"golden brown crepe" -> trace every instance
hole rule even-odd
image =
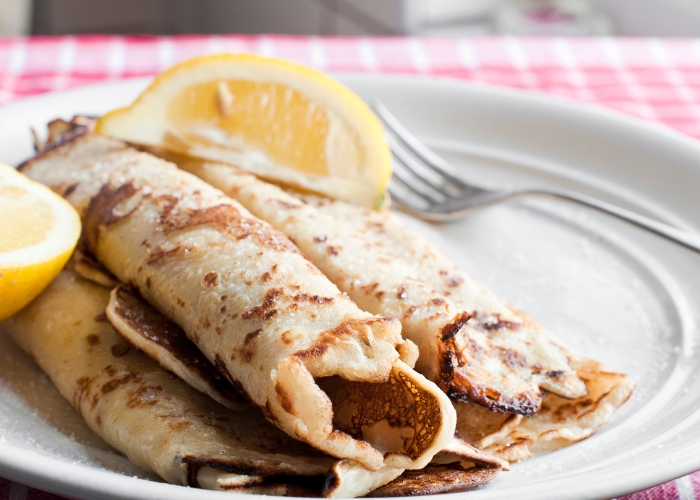
[[[177,325],[158,312],[141,298],[135,290],[120,284],[112,290],[110,300],[106,310],[107,318],[118,332],[133,345],[158,362],[164,368],[172,372],[196,389],[206,394],[224,406],[237,410],[250,410],[250,406],[243,401],[228,380],[210,363],[187,337],[184,331]]]
[[[363,312],[310,262],[284,236],[209,185],[163,161],[128,148],[123,142],[86,133],[44,152],[20,166],[24,173],[64,195],[83,215],[85,246],[116,278],[137,288],[145,299],[180,326],[217,369],[272,422],[292,436],[334,456],[356,460],[373,471],[385,466],[396,468],[422,468],[452,438],[456,416],[447,396],[407,364],[415,359],[415,346],[401,338],[399,322]],[[326,394],[316,381],[333,377],[343,382],[332,384],[343,394]]]
[[[184,372],[184,379],[191,385],[208,394],[214,389],[214,397],[230,392],[217,378],[212,384],[209,368],[213,368],[198,350],[192,346],[182,330],[150,306],[132,289],[122,284],[112,290],[106,316],[120,333],[168,370],[178,373]],[[436,455],[428,466],[417,471],[408,471],[390,483],[392,495],[427,493],[441,491],[460,491],[482,483],[493,477],[502,469],[508,470],[508,462],[476,448],[457,435]],[[384,467],[379,473],[367,471],[347,459],[334,465],[327,480],[334,483],[326,488],[334,496],[355,496],[360,491],[365,493],[373,490],[402,471],[392,472]],[[212,489],[239,490],[243,488],[261,487],[258,482],[265,478],[246,476],[233,480],[229,477],[212,479]],[[435,477],[439,474],[449,474],[450,479],[438,485]],[[283,484],[275,484],[275,488],[281,488]],[[262,486],[269,488],[269,481]]]
[[[409,230],[391,212],[377,212],[315,196],[305,196],[304,200],[326,214],[361,233],[376,251],[413,268],[413,272],[457,308],[470,312],[470,320],[452,340],[452,353],[453,379],[448,393],[457,399],[478,401],[493,410],[531,415],[528,406],[539,406],[544,393],[551,392],[566,398],[576,398],[586,395],[586,389],[574,366],[578,357],[570,351],[547,330],[526,314],[515,309],[465,273],[429,242]],[[523,411],[514,411],[508,408],[513,403]],[[491,359],[498,359],[499,363],[492,363]]]
[[[252,212],[284,233],[343,291],[365,310],[401,319],[404,336],[417,344],[420,353],[416,368],[458,400],[473,401],[494,411],[534,415],[541,405],[543,389],[567,398],[577,398],[586,394],[585,385],[571,365],[574,356],[548,332],[525,314],[515,310],[460,270],[429,243],[408,230],[390,212],[379,212],[311,195],[292,195],[234,167],[172,156],[181,168],[191,172],[233,197]]]
[[[456,355],[455,379],[449,392],[454,398],[458,416],[458,430],[478,446],[512,462],[529,458],[532,454],[552,451],[588,437],[610,420],[613,414],[630,396],[635,384],[627,375],[608,371],[595,361],[580,357],[568,350],[545,329],[528,316],[501,301],[482,285],[471,279],[429,243],[408,230],[395,216],[312,195],[296,194],[299,198],[371,241],[376,252],[396,261],[416,263],[415,272],[450,302],[471,312],[471,318],[455,340],[455,347],[459,347],[460,338],[474,337],[474,330],[485,332],[491,344],[492,355],[503,361],[500,366],[482,362],[481,368],[489,371],[485,374],[473,372],[475,363],[466,356],[471,350],[465,349]],[[487,404],[487,409],[481,408],[460,397],[460,386],[469,382],[465,376],[495,380],[514,365],[533,372],[532,383],[537,383],[541,389],[542,404],[537,412],[528,416],[503,414],[490,411],[495,406]],[[561,371],[574,370],[575,375],[585,386],[585,390],[576,389],[575,376]]]
[[[336,461],[303,443],[293,439],[265,421],[253,410],[232,413],[163,369],[142,353],[135,349],[112,328],[104,313],[109,297],[109,290],[79,277],[71,271],[63,271],[49,287],[26,308],[2,324],[2,329],[36,361],[52,380],[60,392],[78,411],[92,430],[112,446],[126,454],[134,464],[175,484],[196,485],[204,479],[228,482],[245,477],[247,482],[265,483],[267,479],[281,476],[298,477],[298,484],[318,489]]]
[[[498,469],[490,468],[472,468],[465,469],[457,463],[442,465],[428,465],[424,470],[416,471],[406,471],[402,476],[391,482],[370,492],[366,497],[392,497],[425,495],[443,493],[464,491],[488,482],[498,474]]]
[[[458,429],[462,434],[483,449],[512,462],[530,458],[533,454],[550,452],[591,436],[597,429],[609,421],[613,414],[630,396],[634,388],[634,382],[626,375],[607,371],[597,362],[584,358],[579,358],[573,363],[579,376],[585,383],[588,392],[586,396],[572,400],[562,398],[554,394],[546,394],[540,411],[529,419],[518,415],[503,416],[490,412],[471,403],[457,403]]]
[[[65,270],[31,305],[3,324],[2,329],[46,371],[61,393],[77,409],[93,431],[145,470],[156,473],[171,483],[225,491],[296,496],[354,497],[363,495],[399,476],[402,471],[384,467],[374,473],[349,460],[335,460],[300,442],[292,439],[267,422],[250,406],[247,411],[231,412],[190,387],[125,342],[106,320],[104,312],[109,298],[109,290],[83,279],[70,270]],[[503,465],[497,458],[454,439],[439,456],[447,457],[453,468],[463,469],[459,485],[452,484],[453,489],[462,489],[482,478],[484,466],[495,476]],[[394,491],[403,483],[397,480]],[[424,473],[431,477],[430,469]]]

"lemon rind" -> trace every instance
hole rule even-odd
[[[231,80],[240,79],[284,85],[300,92],[309,97],[315,102],[341,116],[353,130],[363,131],[359,137],[366,155],[365,162],[373,173],[371,177],[363,177],[364,182],[371,182],[377,191],[384,191],[391,176],[391,153],[384,139],[384,133],[381,124],[362,99],[347,87],[321,72],[287,61],[267,58],[252,54],[223,54],[202,57],[178,65],[159,75],[131,106],[115,110],[103,116],[97,123],[96,132],[138,144],[160,146],[164,145],[167,127],[158,130],[151,124],[156,123],[167,124],[167,104],[187,87],[216,80]],[[365,137],[379,137],[379,140],[361,140]]]

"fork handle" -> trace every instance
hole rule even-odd
[[[588,196],[576,193],[572,193],[549,191],[528,190],[512,194],[518,197],[525,196],[551,197],[584,205],[598,210],[626,221],[656,234],[694,251],[700,253],[700,235],[684,230],[669,225],[641,215],[610,203]]]

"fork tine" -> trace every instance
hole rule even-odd
[[[416,178],[430,186],[445,196],[454,197],[459,197],[461,190],[438,172],[425,165],[408,152],[401,142],[388,135],[387,139],[395,159],[401,162],[407,170],[411,172]]]
[[[392,202],[395,202],[403,208],[408,209],[411,213],[422,214],[430,207],[430,203],[424,199],[412,195],[408,185],[401,181],[395,182],[398,179],[392,179],[392,182],[389,184],[388,189]],[[418,200],[424,203],[417,203]]]
[[[409,150],[434,170],[438,172],[458,186],[463,187],[468,186],[457,175],[455,169],[449,164],[428,148],[401,124],[380,101],[376,100],[372,102],[372,107],[388,128],[396,137],[402,141]]]
[[[441,203],[446,201],[446,195],[437,188],[436,188],[411,169],[407,167],[402,158],[398,155],[394,155],[395,163],[394,161],[393,177],[400,181],[405,188],[419,197],[424,199],[429,202],[434,203]]]

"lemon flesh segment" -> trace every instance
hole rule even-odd
[[[80,234],[80,218],[71,205],[49,189],[31,180],[9,166],[0,164],[0,322],[26,305],[47,286],[60,271],[72,253]]]
[[[0,221],[2,221],[2,239],[0,239],[0,253],[5,253],[13,250],[17,250],[38,244],[46,238],[54,224],[54,215],[50,206],[30,196],[27,191],[17,186],[0,184]]]
[[[241,80],[201,83],[184,90],[172,100],[168,110],[168,121],[176,132],[190,144],[207,147],[220,147],[243,151],[258,152],[266,155],[270,161],[307,174],[324,176],[328,174],[326,143],[329,127],[328,113],[299,92],[282,85]],[[352,149],[358,150],[357,139],[353,137],[350,142]]]
[[[391,156],[378,120],[359,97],[346,87],[322,73],[285,61],[246,54],[201,57],[172,68],[161,75],[130,107],[113,111],[98,120],[97,132],[138,144],[160,147],[178,153],[238,166],[268,180],[309,190],[375,208],[382,202],[391,171]]]

